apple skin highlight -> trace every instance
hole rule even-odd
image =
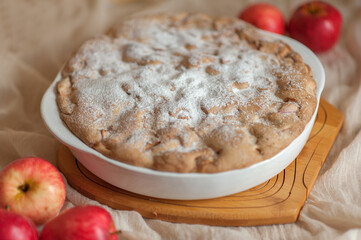
[[[13,161],[2,170],[0,174],[0,208],[9,210],[18,214],[23,215],[33,220],[36,225],[41,225],[58,214],[64,203],[66,194],[65,184],[59,171],[50,163],[44,159],[33,157],[28,157]]]

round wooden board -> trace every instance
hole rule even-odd
[[[100,179],[89,171],[76,160],[68,149],[63,145],[59,150],[57,165],[68,180],[69,184],[81,193],[90,198],[116,209],[125,210],[134,210],[140,213],[143,217],[163,220],[173,222],[227,226],[245,226],[287,223],[296,221],[300,211],[306,200],[314,184],[318,174],[333,144],[342,125],[343,115],[335,108],[324,100],[321,100],[317,118],[309,138],[304,148],[297,158],[285,169],[275,177],[260,185],[246,191],[224,197],[205,200],[170,200],[153,198],[132,193],[113,186]]]

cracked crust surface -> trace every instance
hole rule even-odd
[[[73,133],[89,146],[109,157],[129,164],[161,171],[182,172],[219,172],[246,167],[271,157],[278,153],[300,134],[313,115],[317,105],[316,86],[310,67],[304,62],[301,56],[284,43],[263,34],[253,27],[235,18],[213,17],[202,14],[163,14],[127,20],[121,23],[102,36],[91,39],[84,43],[66,64],[62,72],[62,78],[57,85],[57,102],[62,119]]]

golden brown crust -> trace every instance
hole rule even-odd
[[[57,85],[57,101],[61,117],[72,132],[88,145],[107,156],[134,165],[163,171],[180,172],[219,172],[246,167],[273,156],[279,152],[301,133],[316,109],[317,101],[315,93],[316,85],[309,66],[305,64],[301,56],[280,40],[275,40],[262,34],[255,28],[237,19],[221,17],[211,17],[206,15],[181,13],[182,14],[163,14],[125,21],[103,36],[89,40],[77,51],[67,63],[62,72],[62,78]]]

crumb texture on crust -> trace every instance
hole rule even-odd
[[[180,172],[219,172],[246,167],[273,156],[279,152],[301,133],[316,109],[316,85],[309,66],[305,64],[301,56],[283,42],[262,33],[253,27],[235,18],[213,17],[202,14],[177,13],[179,14],[163,14],[126,20],[110,30],[107,34],[86,41],[67,63],[62,72],[62,78],[57,85],[57,102],[61,117],[72,132],[88,145],[107,156],[129,164],[163,171]]]

